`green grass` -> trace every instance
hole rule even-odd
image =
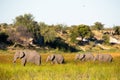
[[[80,61],[75,62],[73,61],[74,59],[74,54],[63,54],[66,60],[66,64],[56,64],[54,65],[49,63],[45,63],[45,60],[48,54],[42,54],[42,64],[43,65],[39,66],[29,63],[24,67],[21,65],[19,59],[16,64],[15,66],[12,62],[13,58],[13,54],[0,54],[0,80],[120,80],[120,56],[116,57],[114,57],[114,61],[112,63],[108,63],[92,62],[78,62]]]

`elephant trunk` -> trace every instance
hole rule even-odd
[[[13,62],[14,63],[16,63],[17,58],[15,56]]]
[[[16,63],[16,60],[13,60],[13,63]]]

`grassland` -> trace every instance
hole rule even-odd
[[[20,60],[19,59],[15,65],[12,63],[13,57],[12,51],[11,53],[5,53],[5,51],[1,51],[3,52],[0,52],[0,80],[120,80],[120,53],[111,53],[114,58],[114,61],[112,63],[108,63],[92,62],[79,62],[81,61],[74,62],[74,58],[75,54],[74,53],[70,54],[70,53],[63,54],[64,58],[65,56],[66,63],[64,64],[56,64],[54,65],[49,63],[45,63],[45,58],[46,60],[47,55],[49,55],[48,53],[44,54],[42,52],[42,64],[39,66],[35,65],[30,63],[28,64],[24,67],[20,64]]]

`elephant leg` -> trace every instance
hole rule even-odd
[[[85,58],[84,58],[80,61],[85,61]]]
[[[22,58],[21,63],[24,67],[26,64],[26,59],[24,58]]]
[[[59,61],[55,60],[55,64],[58,64],[58,62]]]
[[[38,65],[42,64],[41,63],[41,58],[40,58],[36,61],[38,61]]]
[[[52,64],[56,64],[57,63],[56,60],[54,60],[50,63]]]
[[[41,59],[39,57],[35,59],[35,64],[40,65],[41,63]]]
[[[54,61],[51,61],[51,64],[54,64]]]
[[[60,60],[59,64],[60,62],[60,64],[64,63],[64,60]]]

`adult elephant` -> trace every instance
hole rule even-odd
[[[75,59],[75,60],[86,61],[90,61],[94,60],[94,55],[90,53],[86,53],[84,54],[76,54]]]
[[[15,64],[17,59],[21,59],[21,62],[24,67],[28,61],[29,62],[39,65],[41,64],[41,57],[37,52],[33,50],[34,51],[28,50],[18,50],[20,51],[16,51],[16,53],[14,55],[14,61],[13,61]]]
[[[64,62],[64,57],[60,54],[52,54],[48,56],[46,60],[46,62],[51,61],[52,64],[56,63],[59,64],[63,64]]]
[[[112,62],[113,58],[110,54],[97,54],[94,59],[94,61],[107,62]]]

